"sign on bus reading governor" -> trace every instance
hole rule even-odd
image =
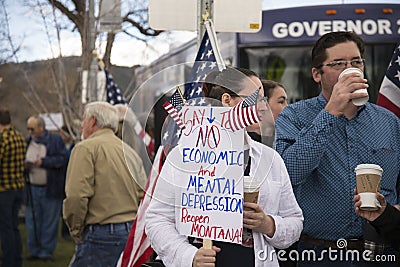
[[[169,158],[175,165],[182,177],[175,177],[176,185],[175,190],[176,217],[177,228],[180,234],[190,236],[207,239],[238,243],[242,243],[243,188],[242,183],[244,154],[243,156],[244,134],[244,129],[233,132],[228,128],[230,124],[228,115],[230,107],[199,107],[189,106],[182,109],[182,117],[185,127],[182,131],[182,135],[177,148],[174,152],[169,154]]]

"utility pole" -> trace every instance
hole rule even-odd
[[[98,68],[97,61],[93,54],[94,48],[95,50],[96,31],[94,13],[94,0],[89,0],[88,25],[88,39],[89,37],[88,43],[88,47],[89,51],[87,51],[87,55],[91,57],[88,73],[87,90],[88,88],[88,98],[89,102],[96,101],[98,100],[97,91],[97,76]]]

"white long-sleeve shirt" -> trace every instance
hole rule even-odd
[[[253,231],[255,260],[257,266],[279,266],[273,247],[286,248],[299,239],[303,226],[303,219],[302,212],[295,199],[289,177],[283,161],[277,152],[270,148],[248,138],[250,150],[251,163],[250,176],[264,178],[260,190],[258,203],[265,213],[274,219],[276,230],[271,239],[265,234]],[[146,233],[150,240],[153,248],[167,267],[191,267],[197,248],[189,243],[187,237],[178,233],[175,223],[179,216],[180,208],[175,202],[175,195],[174,180],[182,176],[179,169],[171,161],[171,153],[180,153],[176,147],[170,153],[166,160],[157,183],[153,198],[147,211],[146,222]]]

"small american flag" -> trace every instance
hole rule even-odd
[[[184,105],[184,101],[178,87],[176,91],[174,93],[169,99],[169,100],[165,102],[163,106],[164,106],[165,110],[169,113],[172,119],[176,122],[179,127],[179,128],[183,129],[184,127],[183,120],[182,122],[181,115],[180,111]]]
[[[398,45],[395,50],[388,68],[385,76],[382,82],[379,93],[377,101],[377,105],[384,107],[396,114],[400,119],[400,45]]]
[[[107,69],[104,69],[106,77],[106,101],[111,104],[113,105],[118,104],[127,104],[127,102],[120,89],[119,89],[112,76]]]
[[[257,110],[257,99],[259,95],[260,88],[240,102],[231,109],[229,113],[229,119],[232,131],[236,131],[244,128],[248,126],[256,123],[260,121],[260,117]]]

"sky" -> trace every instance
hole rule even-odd
[[[63,30],[60,35],[61,45],[54,41],[54,38],[48,38],[47,32],[54,35],[54,29],[46,29],[44,21],[39,11],[25,6],[21,4],[21,0],[5,0],[5,5],[9,19],[10,32],[14,45],[22,45],[20,53],[18,53],[18,62],[42,60],[53,58],[59,55],[59,47],[61,47],[62,56],[81,55],[81,44],[79,35],[68,30]],[[149,41],[147,44],[142,41],[128,37],[123,34],[117,34],[117,38],[114,44],[111,57],[111,64],[130,67],[134,65],[145,65],[150,63],[170,50],[196,37],[196,32],[182,31],[168,31]],[[359,0],[282,0],[278,1],[266,0],[262,0],[262,5],[263,9],[274,9],[289,6],[298,6],[324,4],[358,3],[367,2],[382,2],[378,0],[369,0],[365,1]],[[97,50],[101,55],[105,47],[105,42],[100,41],[96,43]],[[398,0],[389,0],[384,2],[398,3]],[[46,14],[46,18],[52,17],[51,14]],[[104,35],[99,39],[106,39]]]

